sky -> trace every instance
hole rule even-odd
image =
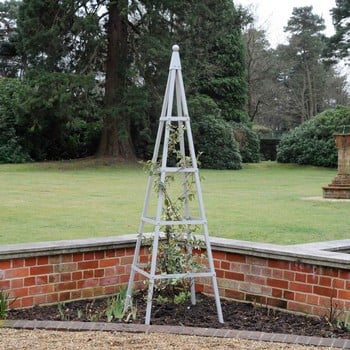
[[[335,7],[335,0],[234,0],[235,5],[241,4],[245,7],[251,6],[252,10],[256,17],[257,21],[256,23],[258,28],[266,30],[267,37],[272,47],[275,47],[279,44],[286,44],[286,35],[283,30],[292,14],[293,8],[296,7],[313,6],[313,12],[323,18],[327,27],[324,33],[327,37],[334,33],[334,29],[332,23],[332,18],[330,12],[329,12],[331,8]]]

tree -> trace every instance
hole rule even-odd
[[[105,96],[101,112],[104,121],[97,155],[132,159],[137,148],[137,156],[146,157],[152,147],[166,80],[171,45],[180,42],[183,66],[186,71],[186,84],[188,96],[199,94],[208,96],[217,102],[221,116],[228,120],[248,122],[244,108],[246,97],[246,88],[243,49],[240,30],[239,18],[231,1],[227,0],[184,1],[156,0],[111,1],[107,0],[63,0],[58,2],[35,0],[24,0],[19,12],[17,35],[17,50],[21,57],[26,75],[33,70],[53,73],[94,74],[97,80],[104,83],[103,89]]]
[[[123,105],[126,104],[126,98],[128,63],[128,23],[128,0],[112,1],[108,4],[108,14],[107,33],[108,47],[106,63],[105,103],[106,111],[98,154],[104,156],[120,157],[130,159],[134,158],[134,150],[132,144],[130,135],[129,116],[125,112]]]
[[[305,6],[307,7],[294,8],[292,15],[284,31],[291,33],[289,44],[285,51],[289,58],[291,64],[290,68],[285,76],[285,84],[288,85],[293,95],[293,101],[297,103],[298,109],[302,122],[317,114],[320,94],[320,90],[323,84],[322,71],[322,65],[320,61],[324,46],[324,38],[321,32],[325,29],[324,20],[320,17],[312,13],[312,6]],[[289,76],[295,77],[291,80]]]
[[[336,0],[336,7],[332,8],[331,12],[333,19],[333,23],[335,27],[335,33],[329,40],[328,44],[328,48],[326,51],[326,55],[329,57],[334,57],[340,59],[349,57],[350,41],[349,42],[350,28],[350,24],[349,20],[350,14],[350,2],[347,0]]]
[[[19,74],[20,68],[20,62],[16,56],[17,54],[16,48],[14,42],[14,38],[16,27],[16,21],[18,13],[18,9],[21,2],[16,0],[9,0],[11,1],[1,2],[0,5],[0,77],[13,77]]]
[[[49,72],[88,73],[95,72],[102,69],[105,45],[104,36],[100,21],[103,16],[99,14],[102,5],[98,2],[84,0],[80,1],[66,0],[59,1],[41,0],[23,0],[19,10],[17,22],[17,36],[16,43],[17,49],[23,60],[24,69],[41,69]]]

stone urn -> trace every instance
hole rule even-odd
[[[338,133],[334,135],[336,144],[338,151],[338,172],[337,176],[333,179],[332,183],[327,186],[323,187],[323,198],[344,199],[350,199],[350,133]]]

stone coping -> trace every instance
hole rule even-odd
[[[323,266],[350,269],[350,255],[343,251],[350,251],[350,239],[333,241],[311,243],[292,245],[282,245],[252,242],[213,237],[210,239],[213,250],[241,254],[248,256],[267,258]],[[131,248],[135,246],[137,235],[135,234],[128,235],[74,240],[51,241],[47,242],[31,243],[0,245],[0,260],[40,256],[66,254],[80,252],[98,251],[110,249]]]

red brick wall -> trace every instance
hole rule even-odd
[[[10,292],[10,296],[16,299],[12,307],[22,308],[35,305],[55,303],[64,301],[97,297],[115,294],[128,282],[133,256],[133,247],[100,251],[78,252],[58,255],[17,258],[0,261],[0,289]],[[142,250],[141,254],[147,254],[149,250]]]
[[[350,309],[350,270],[320,266],[270,258],[256,257],[252,255],[222,251],[217,247],[213,252],[214,262],[217,274],[220,295],[224,297],[253,302],[289,310],[319,315],[328,314],[331,303],[339,309]],[[16,299],[14,307],[29,307],[35,305],[61,302],[86,298],[92,298],[111,295],[117,293],[121,286],[127,285],[133,256],[133,247],[125,247],[101,248],[94,250],[91,246],[85,251],[47,255],[37,256],[6,258],[0,256],[0,289],[10,292],[11,297]],[[197,290],[212,294],[211,279],[202,279],[196,283]],[[141,249],[141,261],[148,261],[149,249]],[[139,275],[135,279],[143,286]]]
[[[336,268],[332,268],[294,262],[248,256],[226,252],[213,251],[213,256],[217,274],[220,296],[254,302],[258,304],[265,305],[316,315],[328,315],[331,304],[339,310],[348,310],[350,306],[350,271]],[[209,279],[198,285],[199,289],[207,293],[213,293]]]

